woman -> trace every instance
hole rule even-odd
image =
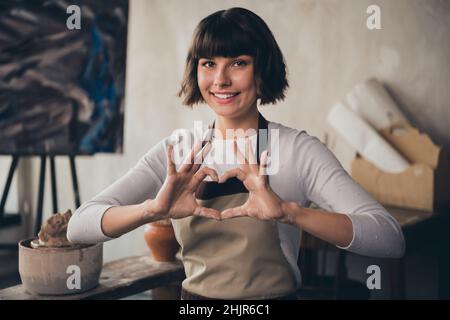
[[[69,224],[68,235],[70,241],[91,243],[110,240],[149,222],[171,218],[181,249],[181,256],[186,272],[182,294],[182,299],[266,299],[291,297],[300,284],[300,274],[296,264],[302,230],[341,248],[364,255],[380,257],[400,257],[404,251],[404,240],[400,227],[387,211],[351,179],[333,155],[318,139],[300,131],[266,120],[258,111],[258,105],[272,104],[284,99],[284,93],[288,85],[283,56],[270,30],[262,19],[250,11],[238,7],[217,12],[202,20],[195,31],[187,59],[185,73],[180,92],[184,104],[190,106],[205,101],[215,113],[215,121],[209,129],[201,133],[202,140],[191,144],[196,132],[183,130],[173,137],[165,139],[155,146],[127,174],[94,198],[78,208]],[[183,163],[174,160],[174,154],[188,153]],[[313,210],[308,208],[312,201],[325,210]]]

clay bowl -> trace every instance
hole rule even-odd
[[[102,243],[91,245],[80,245],[72,247],[50,248],[32,248],[31,243],[35,238],[23,240],[19,242],[19,271],[22,283],[26,290],[32,294],[45,295],[56,295],[77,294],[92,289],[98,285],[103,262],[103,247]]]

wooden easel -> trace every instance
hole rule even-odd
[[[36,236],[41,227],[42,222],[44,193],[46,169],[46,159],[49,158],[50,162],[50,172],[52,195],[52,204],[54,213],[58,212],[57,188],[56,181],[55,158],[60,154],[43,154],[37,155],[41,159],[40,166],[39,184],[37,204],[36,221],[34,228],[34,233]],[[36,155],[12,155],[12,160],[0,202],[0,229],[9,226],[20,225],[22,222],[21,213],[6,213],[4,210],[13,177],[20,157],[29,156],[36,156]],[[78,182],[75,161],[75,154],[65,154],[62,156],[68,156],[69,158],[73,189],[76,209],[80,206],[80,200]],[[18,244],[0,244],[0,248],[16,248]]]

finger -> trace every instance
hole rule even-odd
[[[180,167],[180,172],[187,172],[191,169],[194,162],[195,155],[198,153],[201,147],[201,141],[198,141],[194,143],[194,145],[189,154],[185,159]]]
[[[207,155],[211,150],[212,148],[212,144],[209,142],[206,143],[206,144],[195,157],[194,162],[194,164],[191,169],[191,172],[195,173],[196,172],[197,172]]]
[[[227,171],[220,177],[218,182],[221,183],[222,183],[228,180],[229,178],[236,177],[241,181],[244,181],[246,178],[246,173],[239,168],[235,168]]]
[[[221,213],[217,210],[211,208],[201,207],[197,207],[195,210],[193,215],[198,216],[200,216],[214,219],[219,220],[221,220]]]
[[[227,209],[221,213],[221,219],[228,219],[237,217],[246,216],[245,209],[244,211],[242,207],[233,207],[235,208],[231,208]]]
[[[250,138],[248,137],[246,137],[246,148],[247,156],[251,165],[253,165],[257,164],[257,160],[253,152],[252,144]]]
[[[167,158],[167,173],[168,175],[172,175],[176,173],[176,168],[174,163],[172,159],[173,155],[173,147],[170,143],[167,147],[167,154],[166,152]]]
[[[269,161],[268,155],[268,151],[266,150],[264,150],[261,155],[261,157],[259,169],[259,175],[267,175],[268,159]]]
[[[233,145],[233,151],[237,158],[239,164],[244,164],[244,165],[248,163],[245,157],[240,151],[238,147],[237,142],[238,141],[234,140]]]
[[[205,167],[195,173],[194,175],[195,183],[196,181],[196,186],[202,182],[206,176],[210,176],[214,182],[215,181],[218,182],[219,180],[219,178],[217,173],[214,169],[207,167]]]

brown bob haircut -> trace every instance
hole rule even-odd
[[[256,14],[246,9],[237,7],[232,9],[218,11],[201,20],[194,33],[187,57],[184,75],[178,96],[183,98],[183,104],[191,107],[195,104],[204,102],[197,81],[197,66],[200,58],[227,57],[235,57],[241,55],[249,55],[253,57],[257,95],[261,105],[275,103],[279,100],[283,100],[285,96],[284,92],[289,87],[286,75],[286,65],[281,51],[272,33],[264,21]]]

